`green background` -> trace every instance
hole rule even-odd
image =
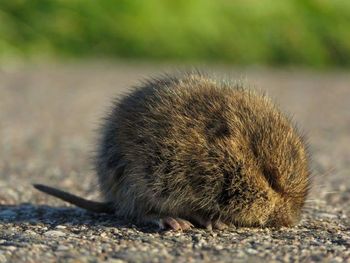
[[[5,0],[0,2],[0,60],[16,58],[24,59],[71,58],[116,58],[160,61],[191,62],[214,62],[244,65],[253,64],[273,66],[286,65],[298,65],[314,67],[348,67],[350,63],[350,1],[346,0],[298,0],[294,1],[250,0],[231,1],[227,0],[134,0],[117,1],[99,0]]]

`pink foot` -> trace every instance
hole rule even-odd
[[[219,220],[207,220],[198,216],[197,216],[195,217],[194,218],[195,222],[200,226],[210,231],[214,229],[223,230],[229,227],[228,226],[228,225]]]
[[[228,228],[228,225],[224,223],[219,220],[215,221],[214,220],[213,227],[214,229],[223,230]]]
[[[165,229],[170,228],[171,230],[178,231],[185,231],[194,227],[192,223],[186,220],[180,218],[167,217],[159,219],[159,223],[158,223],[161,229]]]

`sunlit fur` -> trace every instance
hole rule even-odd
[[[96,165],[101,189],[106,201],[113,202],[119,215],[141,223],[149,215],[181,217],[193,220],[199,217],[205,220],[219,220],[227,224],[243,226],[288,226],[298,222],[309,189],[309,176],[308,157],[303,139],[287,116],[282,114],[268,98],[233,84],[216,81],[197,73],[190,73],[179,77],[166,77],[148,81],[115,103],[103,126],[96,161]]]

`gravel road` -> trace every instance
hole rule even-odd
[[[169,232],[157,232],[154,226],[136,226],[112,216],[92,214],[35,191],[30,184],[37,182],[54,185],[92,199],[99,198],[90,159],[96,137],[96,129],[102,117],[110,105],[111,98],[121,94],[144,77],[165,71],[163,66],[106,64],[90,63],[86,64],[58,64],[30,66],[0,67],[0,262],[95,262],[99,261],[118,262],[191,262],[195,261],[254,262],[288,261],[315,262],[350,262],[350,75],[346,72],[317,72],[293,70],[285,71],[250,69],[211,68],[210,71],[229,75],[233,78],[242,79],[253,87],[266,91],[284,110],[293,114],[294,118],[308,135],[313,161],[314,184],[301,223],[293,228],[271,229],[232,228],[228,230],[209,232],[199,228],[185,233]]]

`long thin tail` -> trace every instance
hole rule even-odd
[[[84,209],[97,213],[106,213],[111,214],[115,212],[115,210],[112,205],[111,203],[105,202],[100,202],[88,200],[72,194],[55,188],[44,185],[38,184],[33,184],[34,187],[40,191],[44,192],[45,193],[56,197],[77,206]]]

